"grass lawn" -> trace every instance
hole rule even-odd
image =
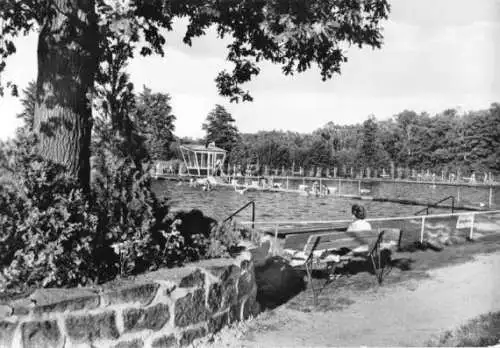
[[[441,336],[435,339],[431,339],[427,344],[429,346],[444,346],[463,347],[461,346],[478,347],[491,346],[496,344],[500,344],[500,312],[495,312],[479,316],[479,317],[471,320],[457,329],[444,332]]]

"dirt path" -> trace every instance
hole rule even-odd
[[[306,313],[288,308],[284,306],[262,314],[250,321],[233,328],[223,330],[211,345],[218,347],[275,347],[360,346],[422,346],[431,336],[439,334],[448,329],[452,329],[481,314],[494,310],[500,310],[500,252],[477,256],[474,261],[429,271],[430,279],[408,281],[397,285],[382,287],[348,296],[355,302],[341,311],[317,312]]]

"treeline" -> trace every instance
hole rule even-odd
[[[495,103],[485,110],[471,111],[461,115],[455,109],[449,109],[432,116],[427,113],[419,113],[409,110],[405,110],[386,120],[378,120],[371,115],[363,124],[349,125],[339,125],[331,122],[309,134],[286,131],[260,131],[256,133],[239,133],[234,124],[235,122],[222,107],[217,106],[207,119],[207,123],[212,127],[204,126],[208,136],[201,141],[215,141],[217,145],[229,151],[228,162],[230,167],[236,165],[244,170],[249,166],[256,167],[282,168],[302,167],[306,172],[315,167],[328,168],[332,171],[335,166],[341,173],[342,168],[354,168],[357,174],[361,169],[389,170],[392,161],[396,168],[411,168],[419,171],[428,170],[437,173],[445,172],[449,173],[458,171],[463,174],[491,172],[495,174],[500,173],[500,103]]]

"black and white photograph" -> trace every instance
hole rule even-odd
[[[0,0],[0,348],[108,348],[407,347],[500,347],[500,0]]]

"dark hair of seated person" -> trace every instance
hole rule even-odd
[[[356,204],[355,203],[352,207],[352,213],[356,219],[361,219],[359,220],[365,219],[366,215],[366,212],[364,207],[360,205]]]

